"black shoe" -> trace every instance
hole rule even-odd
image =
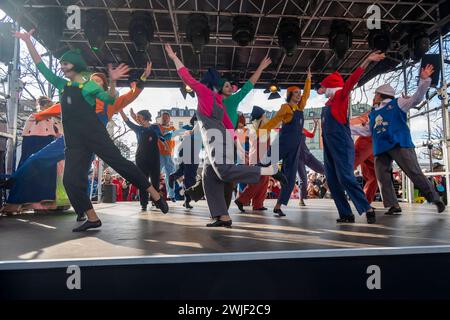
[[[85,214],[86,213],[81,213],[83,214],[77,214],[77,217],[76,221],[79,222],[85,221],[87,218]]]
[[[207,224],[206,226],[209,227],[225,227],[230,228],[232,225],[232,220],[227,221],[217,220],[215,222]]]
[[[366,212],[366,216],[367,222],[368,224],[372,224],[376,223],[376,215],[374,210]]]
[[[176,203],[177,199],[176,201],[176,198],[170,198],[170,200],[174,203]]]
[[[396,207],[394,206],[390,208],[389,209],[388,211],[383,214],[387,215],[401,215],[402,209],[400,207]]]
[[[281,187],[282,187],[288,184],[287,178],[285,176],[281,171],[279,171],[275,174],[271,176],[274,178],[274,179],[279,181],[281,185]]]
[[[353,215],[349,216],[341,217],[335,221],[338,223],[354,223],[355,221],[355,216]]]
[[[234,202],[238,208],[242,213],[245,213],[245,210],[243,205],[240,201],[236,199]]]
[[[88,230],[89,229],[98,228],[102,226],[101,220],[97,220],[97,221],[90,222],[92,221],[87,221],[80,226],[72,230],[74,232],[83,232]]]
[[[168,205],[166,201],[163,197],[164,196],[160,196],[160,199],[156,201],[154,201],[156,208],[157,208],[164,214],[166,214],[169,210],[169,209]]]
[[[436,206],[438,210],[438,213],[442,213],[445,209],[446,207],[444,203],[442,201],[438,200],[439,201],[435,201],[433,202]]]
[[[201,181],[200,181],[193,186],[185,190],[185,193],[191,197],[191,199],[195,201],[196,202],[202,199],[204,195],[203,185],[202,185]]]
[[[172,189],[174,188],[175,180],[175,176],[176,175],[172,174],[170,175],[169,176],[168,183],[170,188]]]
[[[147,206],[141,206],[141,212],[146,212],[147,210]]]
[[[193,205],[192,207],[189,202],[184,202],[183,207],[185,207],[187,209],[193,209]]]
[[[260,207],[262,208],[252,209],[255,211],[264,211],[269,210],[265,207]]]
[[[274,212],[276,217],[282,217],[286,216],[281,209],[274,209],[273,212]]]

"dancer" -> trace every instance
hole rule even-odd
[[[272,175],[281,180],[284,178],[274,166],[262,168],[254,166],[240,165],[234,165],[234,144],[231,140],[234,127],[229,117],[225,111],[222,101],[222,96],[212,91],[202,84],[194,79],[172,49],[170,45],[166,44],[165,48],[168,55],[174,62],[179,75],[183,81],[193,89],[196,93],[198,98],[197,117],[198,118],[203,142],[207,156],[205,160],[203,171],[203,182],[204,190],[211,215],[216,221],[207,225],[209,227],[231,227],[232,223],[224,196],[224,183],[237,181],[251,184],[257,183],[262,175]]]
[[[371,136],[359,136],[356,140],[354,145],[355,147],[355,156],[354,167],[355,171],[358,166],[361,166],[361,170],[364,181],[364,191],[366,198],[370,204],[374,201],[375,195],[378,189],[378,185],[376,176],[375,172],[372,140]],[[350,127],[353,135],[353,128],[357,125],[368,126],[369,120],[368,116],[369,112],[368,112],[356,117],[352,118],[350,121]]]
[[[198,168],[200,161],[199,154],[202,144],[200,131],[196,115],[194,115],[190,120],[189,124],[182,128],[186,130],[186,134],[184,135],[180,145],[179,156],[180,161],[179,167],[176,172],[169,177],[169,184],[173,189],[176,180],[184,176],[183,185],[185,192],[185,201],[183,205],[186,209],[191,209],[193,208],[191,204],[192,198],[186,191],[189,188],[195,185],[196,181]]]
[[[273,211],[276,217],[281,217],[286,216],[281,209],[281,205],[287,205],[294,187],[298,168],[299,155],[301,151],[302,140],[304,137],[302,133],[304,122],[304,116],[303,112],[310,94],[311,82],[311,73],[309,69],[305,83],[303,95],[300,88],[296,86],[292,86],[287,89],[287,103],[282,105],[279,111],[265,124],[261,126],[261,129],[275,129],[282,121],[282,126],[279,135],[279,146],[280,154],[279,156],[282,161],[282,171],[288,180],[288,184],[283,186],[279,197]]]
[[[425,94],[431,83],[431,76],[434,70],[432,65],[428,65],[421,69],[419,85],[416,92],[410,97],[405,97],[395,98],[395,90],[388,84],[383,85],[376,89],[373,102],[374,108],[369,114],[370,122],[370,126],[362,126],[359,130],[362,135],[371,135],[373,140],[373,151],[375,158],[375,169],[383,201],[384,206],[389,209],[386,213],[387,215],[398,214],[401,212],[391,178],[392,164],[394,160],[406,175],[411,179],[414,184],[430,203],[435,204],[439,213],[445,211],[445,205],[440,199],[435,189],[431,183],[423,173],[418,162],[414,144],[412,140],[410,130],[407,123],[407,114],[410,109],[422,101]]]
[[[151,123],[152,118],[150,112],[147,110],[142,110],[135,114],[131,107],[130,112],[132,117],[139,125],[133,124],[121,109],[120,113],[123,120],[129,128],[135,132],[138,143],[136,154],[135,156],[136,164],[148,179],[150,176],[150,181],[157,191],[159,191],[160,165],[160,151],[158,144],[161,135],[160,126]],[[139,190],[139,197],[142,212],[146,212],[149,200],[148,192],[145,190]]]
[[[270,136],[264,132],[262,133],[260,139],[260,129],[268,120],[266,116],[265,110],[258,106],[254,106],[251,113],[251,121],[249,139],[249,164],[254,165],[260,163],[260,154],[265,154],[260,150],[266,150],[270,144]],[[262,176],[257,184],[248,184],[243,191],[235,201],[235,203],[241,212],[245,212],[244,205],[251,203],[254,211],[264,211],[268,209],[263,205],[267,195],[267,191],[269,184],[269,176]]]
[[[217,89],[222,98],[222,102],[231,121],[234,128],[237,129],[239,116],[238,111],[238,106],[247,95],[253,90],[254,86],[260,78],[263,72],[273,61],[266,55],[260,63],[257,69],[245,84],[237,92],[233,93],[233,87],[230,80],[226,78],[221,78],[217,71],[211,68],[203,77],[201,82],[205,84],[211,90]],[[195,185],[185,191],[194,199],[201,199],[203,196],[202,189],[204,188],[200,179]],[[234,183],[230,182],[225,184],[225,194],[224,194],[228,209],[230,205],[234,188]]]
[[[307,186],[308,184],[307,179],[307,175],[305,166],[307,166],[315,172],[320,174],[324,174],[324,166],[310,151],[306,144],[306,138],[314,138],[318,123],[315,119],[314,126],[312,133],[305,129],[303,129],[303,133],[304,137],[302,137],[298,165],[298,170],[297,170],[299,178],[300,197],[299,204],[301,206],[306,206],[304,199],[308,198]]]
[[[354,145],[349,127],[348,114],[349,98],[352,90],[367,67],[372,62],[380,61],[385,58],[384,53],[378,52],[374,52],[367,57],[360,67],[357,68],[345,82],[341,76],[337,71],[329,75],[321,82],[321,86],[318,90],[318,94],[325,94],[329,99],[322,111],[322,133],[324,149],[324,157],[325,173],[330,191],[339,213],[338,223],[353,223],[355,219],[347,199],[344,191],[346,191],[360,215],[366,213],[367,223],[372,224],[376,222],[375,212],[366,199],[361,187],[357,182],[354,175]]]
[[[21,39],[25,42],[33,60],[44,77],[59,90],[61,100],[63,129],[65,134],[65,172],[63,182],[71,203],[77,213],[87,212],[88,220],[80,226],[72,230],[76,232],[85,231],[92,228],[97,228],[101,227],[101,221],[97,215],[86,192],[87,180],[87,173],[91,164],[92,153],[96,154],[122,176],[142,189],[147,189],[160,208],[164,212],[168,211],[167,203],[151,185],[139,169],[131,162],[122,157],[119,150],[111,140],[104,126],[97,117],[94,108],[96,97],[108,104],[114,103],[114,99],[107,93],[94,81],[86,79],[82,74],[88,67],[78,51],[69,51],[61,56],[61,68],[64,74],[69,80],[64,79],[53,74],[51,70],[46,67],[30,39],[34,29],[29,32],[16,32],[15,36]],[[110,79],[114,81],[126,75],[129,69],[122,66],[114,70],[110,70]]]
[[[164,141],[158,141],[160,153],[160,171],[164,173],[164,178],[168,197],[172,202],[176,202],[174,188],[170,187],[169,182],[169,178],[171,174],[175,172],[175,164],[173,160],[174,152],[175,142],[173,138],[169,138]],[[169,112],[163,112],[161,119],[161,124],[158,124],[160,130],[163,136],[167,136],[175,131],[175,127],[169,124],[171,120]]]
[[[7,182],[11,189],[6,203],[0,211],[7,213],[18,212],[29,209],[64,209],[70,204],[62,182],[64,167],[64,148],[65,150],[64,138],[62,129],[60,129],[60,137],[30,157],[13,175]],[[130,91],[118,97],[113,105],[109,105],[99,99],[96,99],[96,113],[98,118],[105,126],[115,113],[121,110],[127,105],[134,101],[143,90],[143,81],[151,74],[151,63],[147,63],[146,68],[140,79],[136,82],[132,82]],[[47,123],[47,119],[61,118],[61,104],[58,103],[44,110],[32,115],[37,123]],[[108,89],[106,76],[102,73],[93,73],[90,78],[98,84],[106,91]],[[86,218],[84,212],[77,212],[77,221],[84,221]]]

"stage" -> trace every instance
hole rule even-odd
[[[367,225],[364,217],[358,217],[355,224],[336,225],[336,210],[331,200],[307,200],[307,207],[298,207],[298,200],[292,200],[284,218],[273,217],[272,211],[252,212],[250,207],[246,208],[248,213],[240,213],[233,204],[230,210],[233,221],[233,228],[208,228],[204,225],[210,221],[205,201],[194,204],[195,208],[187,212],[181,205],[182,201],[172,205],[167,216],[155,210],[141,213],[139,203],[96,204],[96,208],[103,222],[102,229],[79,234],[70,231],[76,225],[74,212],[46,214],[27,214],[0,218],[0,281],[7,290],[0,290],[0,296],[8,298],[77,298],[173,298],[177,299],[230,298],[283,298],[406,297],[442,297],[443,293],[450,296],[448,273],[450,262],[450,216],[447,211],[438,215],[433,205],[402,204],[403,216],[385,216],[380,203],[373,203],[377,209],[377,224]],[[91,284],[102,277],[114,278],[112,289],[102,282],[102,288],[92,284],[89,291],[85,286],[82,294],[67,290],[65,283],[69,265],[80,266]],[[369,276],[367,266],[382,265],[384,290],[379,296],[366,288],[366,281]],[[213,270],[228,276],[229,280],[221,279],[219,288],[215,283]],[[413,286],[404,284],[415,271],[420,273]],[[37,291],[35,282],[45,285],[47,291]],[[21,290],[12,283],[26,285],[27,290]],[[338,279],[341,274],[354,275],[346,279]],[[273,208],[274,201],[266,201],[267,208]],[[426,291],[428,286],[433,287],[434,295]],[[258,287],[263,280],[265,290]],[[345,293],[341,292],[342,284],[346,289]]]

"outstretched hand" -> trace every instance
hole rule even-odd
[[[123,63],[116,68],[113,68],[111,64],[108,65],[108,71],[111,81],[116,81],[120,79],[124,78],[128,75],[129,69],[128,65],[127,65]]]
[[[434,73],[434,69],[433,65],[429,64],[428,64],[425,66],[426,67],[421,69],[420,78],[424,80],[430,77]]]
[[[148,78],[151,73],[152,67],[152,62],[147,62],[146,68],[145,69],[143,75],[144,78]]]
[[[168,44],[165,44],[165,49],[168,55],[172,60],[176,58],[177,58],[177,54],[173,51],[172,47]]]
[[[384,53],[380,51],[376,51],[376,52],[371,53],[368,58],[369,61],[373,62],[377,62],[382,60],[385,59],[385,55]]]
[[[21,40],[26,41],[30,40],[32,35],[35,31],[34,27],[33,29],[32,29],[28,32],[14,32],[13,35],[15,37],[21,39]]]
[[[265,70],[272,62],[271,58],[266,55],[262,61],[261,62],[259,66],[262,70]]]

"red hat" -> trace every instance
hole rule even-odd
[[[322,87],[329,88],[334,88],[343,87],[344,85],[344,81],[342,77],[339,73],[339,72],[336,71],[324,78],[320,84]]]

